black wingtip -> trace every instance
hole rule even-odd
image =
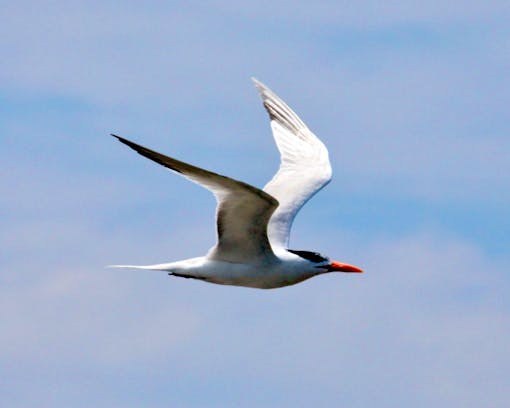
[[[111,133],[110,135],[113,137],[114,137],[120,141],[122,143],[131,147],[133,147],[135,144],[124,138],[115,134]]]

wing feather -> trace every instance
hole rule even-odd
[[[293,110],[266,86],[256,79],[252,78],[262,98],[264,106],[269,115],[272,132],[281,156],[281,163],[278,171],[269,183],[264,187],[264,191],[276,198],[280,204],[269,221],[268,232],[270,242],[273,247],[288,247],[291,226],[296,214],[307,201],[330,181],[332,172],[327,149],[324,145],[309,129]]]
[[[210,250],[208,259],[245,263],[247,262],[268,261],[275,258],[267,237],[267,224],[279,202],[269,194],[248,184],[206,170],[169,157],[149,149],[116,135],[111,135],[143,156],[152,160],[182,175],[192,181],[210,190],[215,196],[218,203],[216,215],[217,223],[217,245]]]

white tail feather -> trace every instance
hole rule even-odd
[[[154,270],[159,270],[163,271],[167,270],[168,264],[160,264],[156,265],[149,265],[145,266],[141,265],[110,265],[106,266],[109,268],[126,268],[133,269]]]

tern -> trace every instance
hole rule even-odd
[[[317,252],[288,249],[289,236],[293,220],[302,206],[331,180],[332,172],[327,149],[290,107],[263,83],[252,78],[261,96],[263,104],[269,115],[272,132],[281,157],[280,168],[263,190],[248,184],[192,165],[164,155],[116,135],[111,135],[138,153],[208,189],[214,194],[217,201],[216,217],[217,231],[217,244],[204,256],[168,263],[144,266],[130,265],[111,265],[117,267],[164,271],[172,276],[196,279],[212,283],[265,289],[278,288],[295,284],[315,276],[332,272],[363,272],[360,268],[344,263],[333,261]]]

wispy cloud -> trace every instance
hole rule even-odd
[[[489,393],[495,406],[504,406],[506,397],[504,369],[509,362],[504,350],[510,338],[506,276],[509,260],[487,258],[475,248],[460,241],[427,234],[380,241],[356,250],[365,261],[366,275],[358,279],[335,275],[321,277],[301,285],[278,291],[239,290],[170,278],[158,273],[123,272],[86,267],[99,259],[104,260],[130,246],[127,241],[107,243],[101,233],[91,239],[101,241],[107,248],[84,255],[78,264],[63,265],[55,259],[44,262],[45,268],[55,267],[41,278],[37,269],[17,270],[18,280],[2,287],[2,320],[9,330],[1,335],[1,360],[10,367],[16,361],[23,367],[43,367],[62,376],[74,373],[106,379],[110,372],[121,372],[144,385],[149,377],[160,394],[165,389],[164,396],[149,397],[148,402],[158,406],[170,403],[189,406],[179,393],[179,387],[195,387],[197,402],[220,406],[227,396],[233,406],[245,400],[244,392],[250,384],[257,384],[283,405],[343,400],[348,405],[368,405],[377,400],[382,406],[393,406],[395,401],[420,406],[482,403]],[[168,245],[180,251],[179,238],[170,242],[145,241],[145,246],[161,253]],[[236,386],[227,393],[210,394],[209,388],[221,389],[228,384]],[[254,401],[252,406],[265,406],[264,398]],[[43,381],[29,376],[28,380],[36,386]],[[111,386],[123,387],[123,379],[117,379]],[[86,402],[95,403],[95,395],[87,395]],[[178,382],[167,383],[164,378],[179,378]],[[69,403],[64,394],[59,404]],[[126,391],[136,398],[137,390]],[[384,388],[384,400],[378,398]]]

